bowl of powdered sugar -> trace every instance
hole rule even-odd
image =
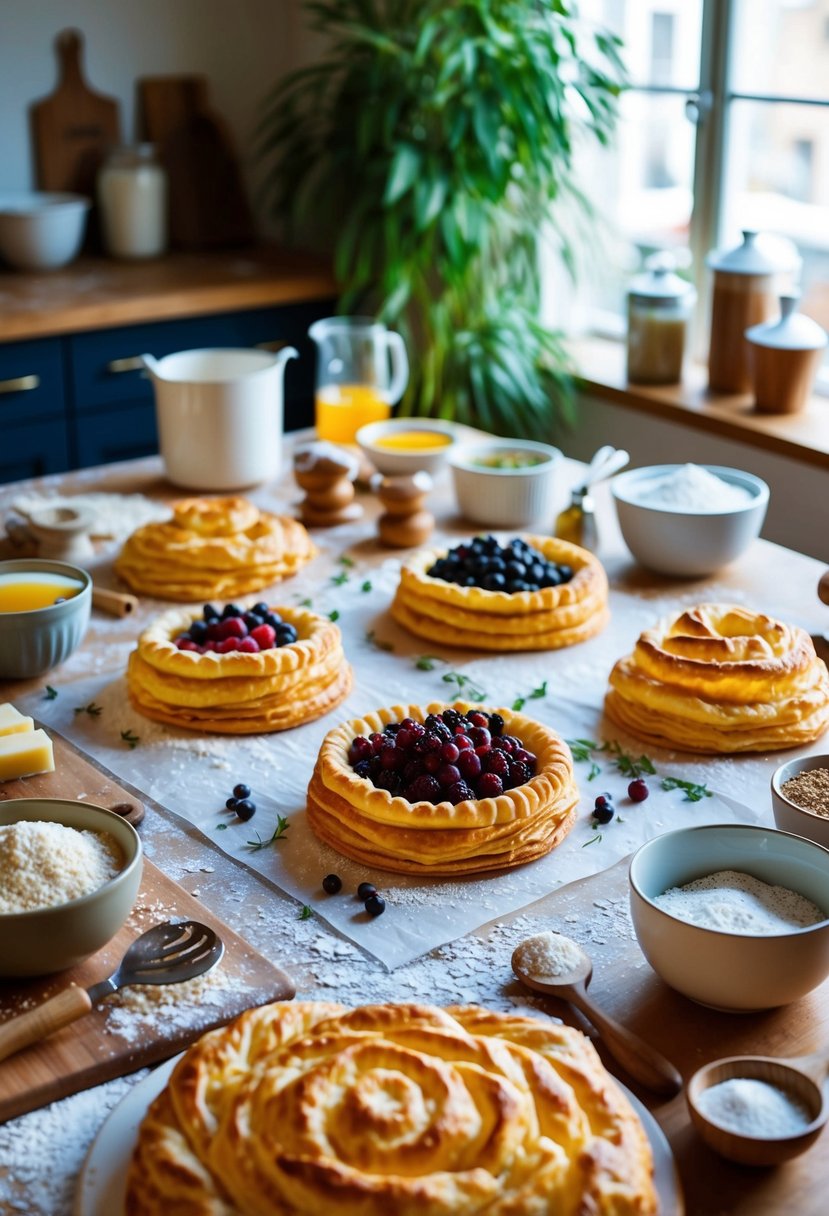
[[[135,829],[119,815],[84,802],[35,798],[0,802],[0,977],[44,975],[71,967],[104,946],[124,924],[135,902],[142,874],[142,846]]]
[[[643,566],[664,574],[682,577],[695,577],[711,574],[739,557],[760,533],[768,505],[769,489],[764,481],[750,473],[715,465],[674,464],[628,470],[612,480],[611,488],[623,537],[632,554]]]
[[[743,1012],[790,1004],[817,987],[829,974],[829,850],[809,840],[785,832],[748,825],[712,825],[667,832],[642,845],[630,863],[631,917],[640,947],[649,963],[667,984],[698,1003],[726,1011]]]

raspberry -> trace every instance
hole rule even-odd
[[[483,766],[486,772],[495,774],[502,779],[508,775],[510,770],[510,762],[506,755],[503,751],[493,749],[484,758]]]
[[[440,786],[436,778],[425,773],[422,774],[405,789],[405,796],[410,802],[425,801],[435,803],[441,793]]]
[[[186,636],[181,636],[176,639],[174,643],[179,650],[198,652],[200,649],[196,642]]]
[[[258,644],[260,650],[264,650],[274,648],[276,641],[276,632],[272,626],[262,623],[256,627],[251,631],[250,635]]]
[[[494,773],[490,772],[485,772],[479,777],[476,787],[477,795],[482,798],[489,797],[495,797],[499,795],[503,792],[503,785],[501,777]]]
[[[474,795],[472,789],[463,781],[459,781],[444,791],[444,797],[449,801],[455,805],[463,801],[473,799]]]
[[[526,763],[520,762],[514,762],[510,764],[510,768],[508,781],[503,782],[506,788],[514,788],[524,784],[529,781],[532,774],[530,767]]]
[[[241,652],[246,653],[258,653],[260,648],[256,640],[251,635],[237,640],[237,644],[236,649]]]
[[[217,653],[224,654],[237,651],[241,639],[233,636],[224,639],[216,644],[215,648]]]
[[[246,636],[248,631],[243,619],[239,616],[234,616],[223,619],[217,626],[217,635],[220,640],[232,638],[242,638]]]

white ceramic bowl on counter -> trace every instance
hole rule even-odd
[[[26,271],[52,270],[65,265],[78,255],[83,239],[90,200],[81,195],[42,192],[22,193],[0,195],[0,256],[14,268]]]
[[[683,468],[680,464],[668,464],[629,470],[612,479],[611,488],[623,537],[632,554],[643,566],[663,574],[684,577],[704,576],[712,573],[739,557],[760,533],[769,501],[769,486],[751,473],[715,465],[698,466],[728,484],[748,491],[745,501],[731,507],[714,511],[698,511],[647,500],[648,493],[660,482]]]
[[[642,845],[632,859],[629,872],[631,914],[638,942],[649,963],[667,984],[698,1003],[724,1011],[747,1012],[789,1004],[816,988],[829,974],[829,851],[813,842],[791,834],[751,825],[711,825],[666,832]],[[766,883],[785,887],[813,901],[826,915],[814,925],[775,935],[748,935],[709,928],[685,921],[653,902],[668,890],[726,869],[749,874]]]
[[[57,599],[65,593],[60,585],[53,588],[57,601],[43,607],[16,611],[0,611],[0,679],[25,679],[39,676],[61,663],[80,645],[89,623],[92,597],[92,578],[83,568],[66,563],[45,559],[25,558],[0,562],[0,580],[25,583],[30,575],[40,582],[54,576],[72,590],[65,592],[67,598]]]
[[[533,523],[543,524],[551,531],[560,494],[559,473],[561,454],[558,449],[543,443],[528,440],[494,439],[466,444],[451,452],[449,458],[458,506],[462,515],[471,522],[498,528],[518,527]]]
[[[425,418],[393,418],[364,425],[356,432],[356,441],[373,466],[381,473],[388,476],[406,475],[424,470],[434,476],[444,467],[456,440],[457,428],[453,423]]]
[[[788,761],[777,768],[772,776],[771,783],[772,809],[776,826],[781,830],[808,838],[829,849],[829,818],[814,813],[798,805],[783,793],[782,786],[788,781],[801,773],[817,769],[829,769],[829,755],[823,754],[802,757]]]

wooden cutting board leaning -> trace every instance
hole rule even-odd
[[[182,987],[190,990],[130,988],[94,1007],[90,1013],[52,1036],[0,1062],[0,1122],[176,1054],[209,1029],[222,1025],[249,1007],[294,997],[294,980],[262,956],[199,901],[145,858],[142,882],[134,909],[123,928],[101,951],[65,973],[31,980],[0,980],[0,1023],[34,1007],[74,983],[87,988],[112,974],[133,939],[159,921],[189,918],[213,927],[225,944],[224,959],[212,974]],[[58,735],[53,735],[56,772],[0,784],[0,801],[28,797],[78,798],[112,809],[127,805],[135,816],[139,806],[135,797],[103,769],[94,764]]]

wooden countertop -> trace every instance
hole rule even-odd
[[[269,246],[194,253],[174,253],[147,262],[125,262],[104,258],[81,258],[63,269],[46,273],[0,272],[0,311],[3,341],[22,340],[138,323],[314,300],[337,294],[328,262],[310,255]]]
[[[599,339],[575,342],[573,352],[582,391],[642,413],[730,439],[829,470],[829,399],[814,395],[803,413],[792,415],[767,415],[755,413],[752,394],[722,395],[708,391],[706,369],[700,364],[691,365],[682,384],[653,386],[628,383],[625,371],[625,349],[623,344]]]

